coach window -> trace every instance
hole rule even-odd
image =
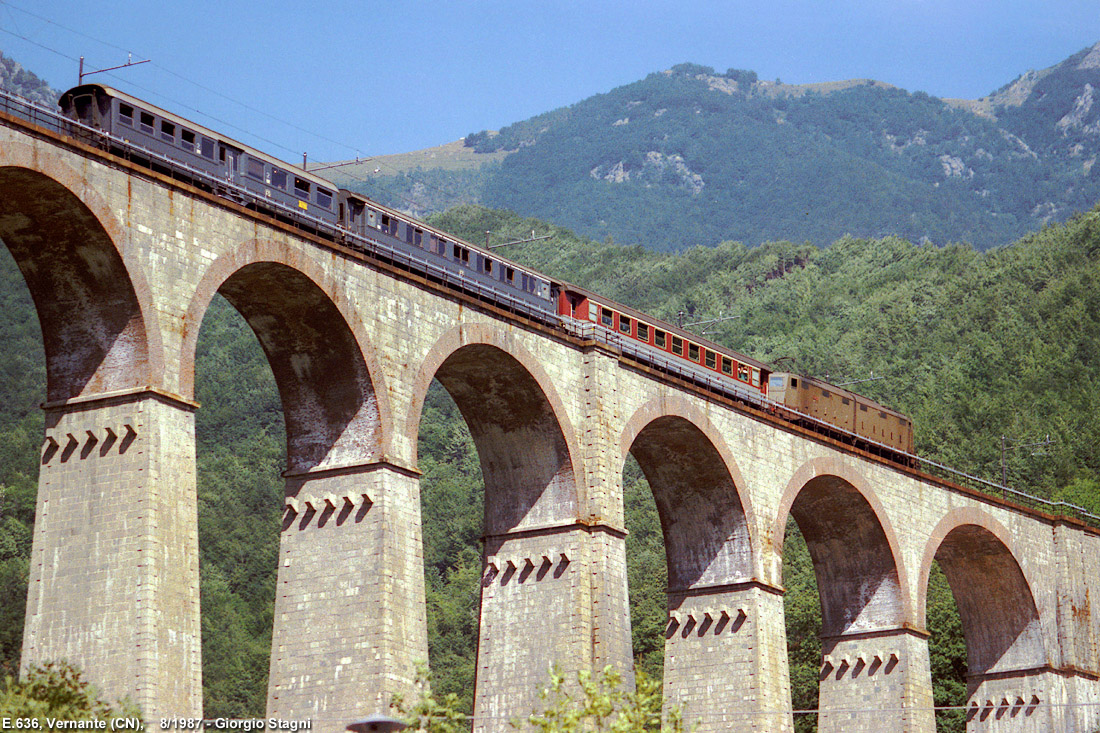
[[[413,244],[418,247],[422,247],[423,234],[423,230],[416,228],[413,235]]]
[[[637,326],[637,337],[638,339],[648,343],[649,341],[649,325],[638,321]]]
[[[717,369],[716,354],[708,349],[705,353],[705,364],[708,368]]]
[[[310,197],[310,184],[309,182],[298,177],[294,177],[294,192],[298,197],[308,201]]]
[[[162,139],[168,142],[175,142],[175,125],[162,119],[160,127],[160,135]]]
[[[485,257],[484,260],[484,272],[491,275],[493,272],[493,261],[489,258]]]
[[[722,372],[727,375],[732,375],[733,371],[733,363],[731,359],[722,356]],[[777,386],[782,386],[782,381],[781,383]]]
[[[683,349],[683,342],[681,338],[673,335],[672,340],[672,351],[676,354],[682,356],[684,352]]]
[[[515,276],[515,270],[511,267],[507,267],[505,271],[505,277],[508,282],[514,282]]]
[[[601,324],[608,328],[613,328],[614,324],[614,313],[611,311],[601,307]]]
[[[619,325],[619,332],[629,335],[631,332],[631,318],[621,315],[620,314]]]
[[[140,125],[141,129],[149,134],[153,134],[154,132],[155,117],[151,114],[146,112],[140,112]]]
[[[321,206],[327,209],[331,209],[332,201],[332,192],[318,186],[315,191],[316,195],[316,203]]]
[[[125,104],[120,104],[119,109],[119,118],[120,122],[129,126],[133,127],[133,121],[134,109],[132,106]]]
[[[753,368],[752,371],[752,378],[751,383],[755,386],[759,387],[761,383],[761,375],[759,369]]]
[[[181,129],[180,135],[181,141],[180,146],[190,152],[196,152],[196,136],[194,132],[186,129]]]
[[[749,367],[742,364],[738,364],[737,374],[737,378],[742,381],[749,382]]]
[[[700,348],[698,345],[689,342],[688,357],[691,361],[698,362],[700,357]]]
[[[287,173],[276,168],[272,168],[271,173],[271,180],[270,182],[272,186],[285,190],[287,186]]]
[[[456,244],[453,247],[453,257],[465,264],[469,264],[469,250]]]
[[[264,165],[262,161],[250,157],[247,161],[246,168],[246,173],[251,177],[263,181],[264,179]]]
[[[654,342],[657,347],[664,349],[667,347],[667,336],[666,332],[659,330],[655,330],[655,335]]]

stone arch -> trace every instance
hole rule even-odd
[[[822,637],[829,637],[887,628],[900,628],[913,620],[905,568],[896,533],[881,502],[863,477],[840,459],[820,456],[807,462],[797,470],[785,489],[772,533],[776,547],[782,548],[788,516],[793,516],[806,540],[814,566],[822,608]]]
[[[0,152],[0,235],[22,272],[38,311],[47,363],[47,401],[54,402],[81,396],[160,385],[163,358],[151,293],[140,266],[123,255],[124,231],[105,202],[79,173],[53,156],[20,144],[6,144]]]
[[[195,349],[201,320],[216,292],[222,294],[244,318],[255,333],[271,365],[281,397],[286,422],[288,471],[292,473],[321,468],[335,468],[385,460],[390,420],[385,389],[380,388],[381,372],[365,346],[366,338],[350,304],[340,298],[341,287],[308,256],[288,252],[286,247],[270,241],[250,240],[214,262],[199,283],[184,319],[181,353],[181,390],[187,395],[193,394]]]
[[[486,533],[495,534],[538,524],[574,520],[580,516],[582,499],[578,479],[582,476],[575,447],[575,436],[564,405],[543,367],[519,342],[514,331],[485,324],[461,324],[442,335],[430,349],[417,374],[404,432],[411,442],[410,462],[417,459],[417,433],[427,391],[432,379],[438,379],[452,396],[468,426],[478,451],[486,493]]]
[[[650,401],[637,410],[627,423],[621,436],[619,474],[628,452],[634,455],[649,483],[656,501],[664,535],[670,590],[683,590],[695,585],[722,584],[748,580],[757,574],[753,540],[751,508],[743,493],[745,482],[728,446],[706,415],[684,399],[674,396],[663,396]]]
[[[929,537],[920,566],[918,596],[918,609],[923,620],[926,609],[928,581],[933,561],[937,561],[947,578],[958,608],[967,648],[968,674],[973,677],[992,673],[1043,668],[1049,661],[1032,584],[1018,559],[1011,534],[1000,522],[978,508],[956,508],[943,517]]]

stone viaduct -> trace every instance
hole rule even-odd
[[[822,731],[934,731],[924,600],[931,564],[939,561],[958,601],[968,652],[972,731],[1090,731],[1100,722],[1100,611],[1091,607],[1092,588],[1100,589],[1100,534],[1072,520],[1042,515],[875,458],[648,369],[614,350],[520,317],[276,222],[158,174],[5,116],[0,132],[0,236],[13,254],[34,297],[44,336],[49,385],[22,663],[69,658],[114,695],[130,694],[149,718],[202,715],[193,381],[197,332],[213,295],[221,293],[252,326],[271,363],[286,414],[288,459],[267,714],[314,720],[314,730],[340,731],[347,722],[384,709],[392,693],[412,691],[416,664],[427,659],[417,437],[425,391],[437,378],[459,404],[479,451],[486,493],[484,562],[474,730],[499,731],[531,709],[551,662],[570,672],[632,665],[621,475],[628,452],[637,458],[656,496],[666,544],[669,575],[665,694],[705,731],[789,731],[793,729],[783,613],[782,546],[788,516],[796,519],[812,553],[824,614],[820,717]]]

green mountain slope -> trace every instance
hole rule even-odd
[[[373,171],[350,172],[343,184],[418,214],[459,203],[480,203],[551,221],[598,240],[607,237],[664,251],[727,240],[756,244],[777,238],[824,245],[846,234],[865,237],[900,236],[914,241],[967,242],[980,249],[1005,244],[1049,222],[1063,220],[1100,200],[1100,116],[1100,43],[1043,72],[1032,72],[981,101],[949,101],[871,81],[795,86],[758,80],[753,72],[734,70],[723,73],[689,63],[491,133],[470,134],[464,142],[484,158],[509,153],[500,163],[459,171],[439,171],[428,163],[390,175],[384,158]]]

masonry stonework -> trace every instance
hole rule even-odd
[[[631,659],[622,498],[623,461],[632,453],[648,476],[661,517],[669,569],[665,694],[702,731],[787,731],[793,728],[783,618],[782,546],[789,517],[797,522],[814,560],[823,611],[822,731],[934,731],[924,612],[932,562],[943,567],[961,610],[971,676],[969,731],[1091,730],[1100,724],[1100,612],[1091,607],[1100,570],[1100,534],[1071,520],[1047,517],[877,459],[647,369],[614,350],[520,318],[319,240],[148,171],[9,121],[0,127],[0,234],[26,276],[43,326],[49,384],[23,664],[68,657],[113,695],[131,694],[148,717],[201,715],[201,700],[193,388],[197,334],[210,299],[220,292],[244,315],[270,359],[287,415],[288,464],[268,702],[270,715],[312,717],[317,731],[333,731],[384,706],[394,693],[415,696],[415,668],[427,658],[417,438],[424,393],[435,378],[451,393],[471,428],[487,488],[475,729],[496,732],[530,713],[552,663],[569,676],[613,665],[630,674]]]

